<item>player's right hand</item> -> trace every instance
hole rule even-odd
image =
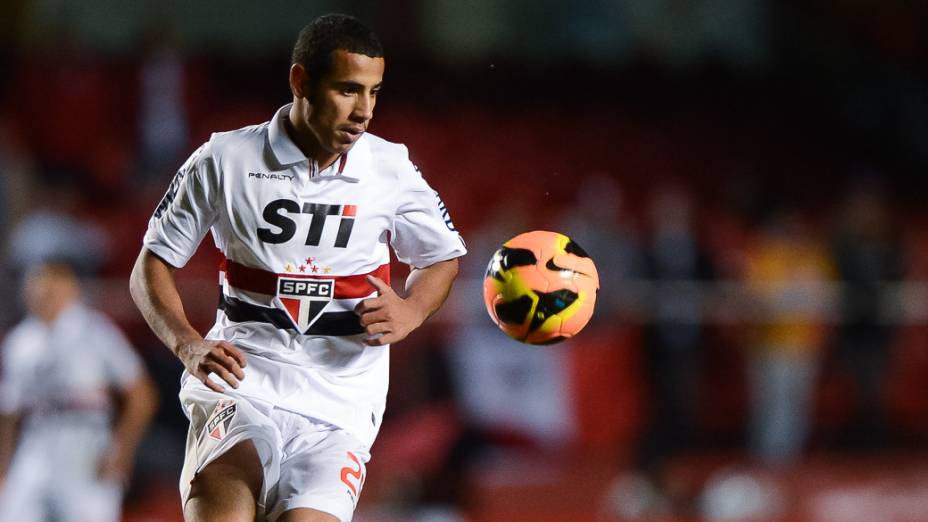
[[[180,345],[175,352],[189,373],[209,388],[220,393],[224,392],[224,387],[208,378],[211,372],[234,388],[238,388],[239,382],[245,378],[243,369],[246,365],[245,355],[242,351],[227,341],[202,340],[186,342]]]

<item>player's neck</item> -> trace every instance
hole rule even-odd
[[[48,326],[53,326],[67,309],[73,305],[73,300],[71,299],[61,298],[63,299],[52,301],[39,308],[32,310],[33,315]]]
[[[316,162],[319,171],[323,171],[334,163],[340,155],[327,150],[321,146],[316,138],[308,128],[300,128],[295,123],[296,119],[294,113],[295,108],[291,108],[289,115],[284,121],[286,130],[290,138],[307,158]]]

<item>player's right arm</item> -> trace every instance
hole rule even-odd
[[[223,391],[222,385],[207,378],[211,372],[233,387],[244,377],[245,358],[242,352],[226,341],[206,341],[189,323],[177,290],[174,274],[177,268],[184,266],[197,249],[203,237],[218,218],[223,199],[220,172],[213,157],[212,140],[196,150],[180,168],[151,218],[142,249],[130,278],[130,291],[134,301],[153,331],[181,361],[189,373],[215,391]]]
[[[186,316],[174,277],[175,268],[144,247],[136,262],[130,277],[130,292],[134,302],[153,331],[159,338],[181,361],[189,373],[214,391],[223,392],[222,386],[209,379],[208,374],[213,373],[234,388],[238,388],[238,382],[244,378],[245,356],[238,348],[226,341],[205,340],[192,326]]]
[[[21,330],[17,329],[5,339],[0,347],[0,486],[4,482],[14,453],[18,443],[20,422],[22,418],[24,387],[23,379],[33,374],[28,367],[23,365],[24,358],[16,357],[15,353],[19,352],[18,348],[24,345]]]

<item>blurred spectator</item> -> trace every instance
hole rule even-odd
[[[522,344],[506,336],[488,318],[483,325],[472,325],[459,331],[452,344],[451,360],[457,398],[468,420],[474,425],[503,441],[523,441],[533,446],[556,449],[570,442],[575,425],[568,384],[568,354],[563,346],[533,346]]]
[[[32,206],[31,212],[15,225],[10,234],[8,246],[8,257],[15,271],[22,273],[48,258],[62,258],[73,264],[81,274],[95,274],[105,263],[109,256],[110,240],[102,229],[92,222],[79,217],[81,193],[79,188],[65,178],[34,195],[30,202]]]
[[[507,200],[490,212],[481,229],[468,234],[470,254],[462,260],[461,273],[455,290],[458,306],[466,305],[449,345],[449,357],[455,393],[466,421],[477,429],[505,440],[522,440],[542,446],[556,447],[567,442],[571,434],[571,409],[566,385],[565,354],[558,348],[522,345],[503,334],[487,316],[482,295],[482,282],[491,256],[505,241],[532,228],[527,208],[518,200]]]
[[[798,211],[790,209],[779,209],[774,212],[748,255],[745,281],[756,305],[749,369],[749,382],[752,402],[751,411],[750,441],[754,454],[767,464],[788,464],[800,455],[808,436],[812,410],[812,401],[821,361],[821,349],[826,336],[825,316],[827,297],[825,282],[832,278],[834,270],[825,248],[815,236]]]
[[[644,264],[640,242],[635,230],[629,225],[623,213],[623,193],[615,175],[604,172],[596,172],[582,179],[577,186],[574,203],[567,206],[556,225],[556,230],[572,238],[590,255],[598,268],[600,280],[600,291],[597,298],[597,309],[592,321],[612,324],[619,318],[631,319],[629,305],[634,299],[631,283],[643,276]]]
[[[696,234],[690,194],[681,186],[666,186],[657,190],[652,197],[648,211],[650,233],[645,242],[646,276],[653,285],[650,303],[650,318],[645,331],[645,370],[651,393],[651,411],[649,427],[642,437],[641,463],[648,471],[655,471],[661,460],[692,449],[700,432],[699,409],[701,395],[700,380],[703,373],[704,345],[704,316],[703,303],[705,287],[699,285],[713,279],[714,270]]]
[[[141,362],[121,332],[105,316],[80,303],[77,275],[67,264],[54,260],[35,266],[26,277],[24,296],[30,316],[11,331],[2,346],[2,375],[0,385],[0,521],[19,522],[41,520],[116,522],[119,518],[122,490],[131,475],[136,449],[156,409],[157,397]],[[114,415],[113,390],[118,398],[120,411]]]
[[[900,282],[903,270],[903,252],[898,230],[893,224],[886,207],[884,190],[875,179],[866,179],[852,184],[841,209],[833,246],[833,254],[839,278],[844,283],[840,297],[841,326],[838,331],[835,358],[851,375],[855,384],[852,418],[846,429],[842,430],[845,444],[853,447],[874,449],[882,447],[887,441],[886,413],[882,407],[885,375],[897,326],[885,315],[888,284]]]

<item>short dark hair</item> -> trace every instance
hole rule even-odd
[[[27,276],[32,276],[40,274],[48,274],[58,278],[64,278],[78,281],[82,275],[79,266],[73,259],[63,256],[49,256],[43,258],[26,272]]]
[[[342,14],[327,14],[317,18],[301,30],[293,49],[291,63],[300,64],[305,68],[312,82],[315,83],[332,69],[332,51],[342,50],[375,58],[384,56],[382,45],[374,32],[357,19],[351,16]]]

